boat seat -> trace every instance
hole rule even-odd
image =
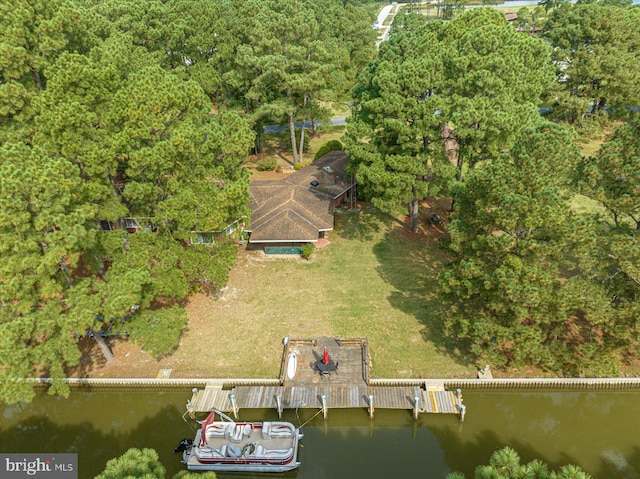
[[[251,432],[251,424],[238,424],[234,426],[234,427],[231,433],[231,437],[230,438],[232,442],[241,442],[244,436],[249,436]]]
[[[195,448],[195,454],[197,458],[211,459],[225,457],[227,445],[223,445],[220,450],[207,446]]]
[[[236,424],[234,423],[230,423],[226,425],[224,436],[225,435],[226,440],[231,440],[231,438],[235,429]]]
[[[270,439],[271,437],[270,433],[271,429],[271,422],[264,422],[262,426],[262,435],[263,439]]]
[[[221,424],[217,423],[219,424],[211,424],[206,427],[206,437],[220,437],[225,435],[225,433],[227,426],[226,424]]]
[[[265,449],[263,455],[265,458],[272,459],[280,458],[285,459],[289,457],[293,454],[293,447],[288,449],[273,449],[269,450]]]
[[[265,449],[262,445],[258,444],[257,443],[255,450],[253,454],[253,456],[258,457],[264,457]]]
[[[287,437],[291,437],[293,434],[292,428],[287,425],[283,424],[274,423],[271,424],[270,433],[270,437],[277,438]]]

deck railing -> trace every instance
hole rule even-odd
[[[396,379],[375,378],[370,380],[370,386],[422,386],[433,383],[442,383],[447,390],[454,390],[459,388],[463,390],[534,389],[547,390],[563,390],[635,389],[640,388],[640,378],[539,378],[469,379],[420,379],[416,378]],[[211,383],[221,384],[224,389],[229,389],[235,386],[259,385],[266,386],[280,386],[280,380],[276,378],[129,378],[67,378],[63,380],[71,387],[106,388],[112,387],[129,388],[172,388],[177,389],[198,387],[202,388]],[[23,380],[46,387],[54,381],[50,378],[28,378]]]

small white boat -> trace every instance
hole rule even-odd
[[[287,363],[287,376],[289,380],[291,380],[295,377],[297,370],[297,358],[298,356],[297,351],[294,350],[291,354],[289,354]]]
[[[299,467],[298,454],[298,445],[304,434],[289,422],[236,422],[215,409],[202,423],[202,427],[196,433],[194,441],[184,445],[184,440],[179,447],[183,449],[183,460],[188,470],[197,471],[254,472],[269,472],[282,473]],[[222,420],[214,420],[217,413]]]

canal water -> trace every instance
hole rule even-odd
[[[461,471],[471,478],[476,465],[486,463],[494,449],[509,445],[519,452],[524,463],[538,457],[555,468],[568,463],[578,464],[597,479],[640,479],[640,391],[561,392],[489,392],[471,391],[463,392],[467,413],[463,424],[453,415],[421,415],[418,421],[413,421],[410,412],[377,410],[371,422],[365,410],[330,410],[327,420],[317,415],[304,428],[301,470],[278,477],[307,479],[324,478],[444,478],[450,471]],[[182,418],[191,391],[73,391],[69,399],[39,395],[31,404],[0,405],[0,452],[45,453],[77,453],[79,460],[79,478],[91,478],[103,470],[107,460],[120,455],[131,447],[156,449],[169,477],[183,468],[179,456],[172,450],[183,437],[193,437],[193,431]],[[315,410],[284,411],[283,419],[299,425],[313,417]],[[239,418],[249,420],[277,419],[275,412],[268,410],[242,410]],[[251,476],[217,474],[220,479]]]

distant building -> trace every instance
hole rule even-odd
[[[511,24],[517,20],[519,14],[512,12],[505,11],[505,16],[508,22]]]

